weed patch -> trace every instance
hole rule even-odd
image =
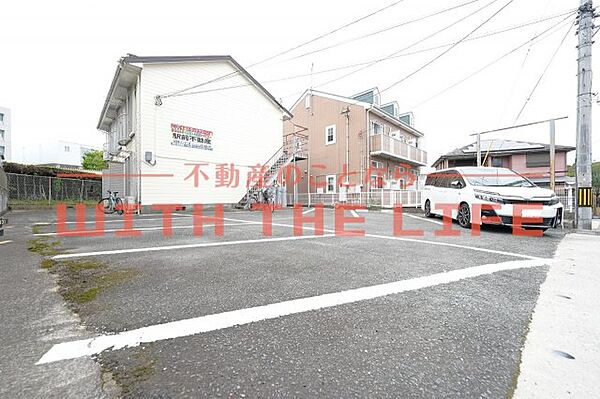
[[[39,238],[35,238],[28,241],[28,250],[32,252],[36,253],[42,256],[54,256],[63,252],[59,249],[61,242],[55,240],[51,241],[46,237],[41,237]]]

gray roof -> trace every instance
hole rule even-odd
[[[127,56],[121,58],[116,72],[104,105],[98,125],[98,128],[101,129],[103,124],[102,122],[107,110],[110,105],[110,101],[121,74],[125,66],[132,66],[132,64],[167,63],[190,62],[207,62],[224,61],[230,63],[271,101],[274,105],[282,110],[290,119],[293,115],[280,102],[276,100],[274,96],[240,65],[234,58],[229,55],[214,55],[192,56],[138,56],[131,54],[127,54]]]
[[[499,139],[493,140],[481,140],[481,150],[483,154],[489,150],[491,155],[500,155],[519,154],[537,152],[549,152],[550,148],[549,144],[513,140]],[[434,166],[443,160],[452,159],[468,159],[476,157],[476,142],[456,149],[440,157],[433,164]],[[556,145],[554,149],[558,152],[569,152],[575,150],[575,147],[570,146]]]

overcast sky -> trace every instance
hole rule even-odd
[[[194,55],[229,54],[246,66],[316,37],[392,3],[397,0],[349,1],[200,1],[105,1],[99,2],[75,1],[12,1],[2,3],[0,38],[0,105],[12,108],[14,157],[18,158],[19,147],[38,141],[65,140],[100,146],[104,137],[94,129],[119,58],[127,53],[139,55]],[[470,133],[512,125],[531,91],[570,27],[567,21],[541,37],[539,43],[525,46],[468,80],[428,102],[420,103],[557,24],[565,17],[560,17],[513,31],[462,43],[430,65],[382,94],[382,102],[398,100],[402,112],[414,111],[417,129],[425,133],[430,163],[443,153],[471,142]],[[405,0],[383,12],[271,61],[248,70],[288,107],[308,87],[342,95],[350,95],[374,86],[383,89],[404,78],[443,52],[449,47],[389,59],[327,85],[322,84],[354,70],[350,68],[325,74],[316,72],[382,58],[406,48],[403,54],[459,41],[510,0],[482,0],[440,15],[329,49],[289,60],[296,56],[464,3],[470,0]],[[557,144],[575,145],[576,89],[576,35],[573,27],[517,123],[521,123],[569,115],[569,120],[557,122]],[[472,35],[477,36],[576,9],[580,0],[516,0]],[[535,128],[521,129],[489,137],[548,142],[548,127],[544,125]],[[274,79],[310,73],[312,64],[313,76],[270,83]],[[593,138],[595,160],[599,158],[600,135]],[[470,14],[474,14],[449,29],[433,34]],[[600,108],[594,104],[594,122],[599,123]]]

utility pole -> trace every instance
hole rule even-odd
[[[550,188],[553,192],[555,189],[555,133],[555,120],[551,120],[550,122]]]
[[[576,227],[580,229],[591,230],[592,226],[592,170],[591,163],[592,159],[591,148],[592,78],[592,50],[594,22],[595,15],[592,0],[580,0],[578,19],[578,92],[577,115],[576,158],[576,184],[577,190],[576,213]]]

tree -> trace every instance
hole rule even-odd
[[[82,159],[82,163],[83,169],[88,170],[102,170],[106,168],[106,164],[103,158],[103,152],[98,150],[93,150],[84,154]]]

